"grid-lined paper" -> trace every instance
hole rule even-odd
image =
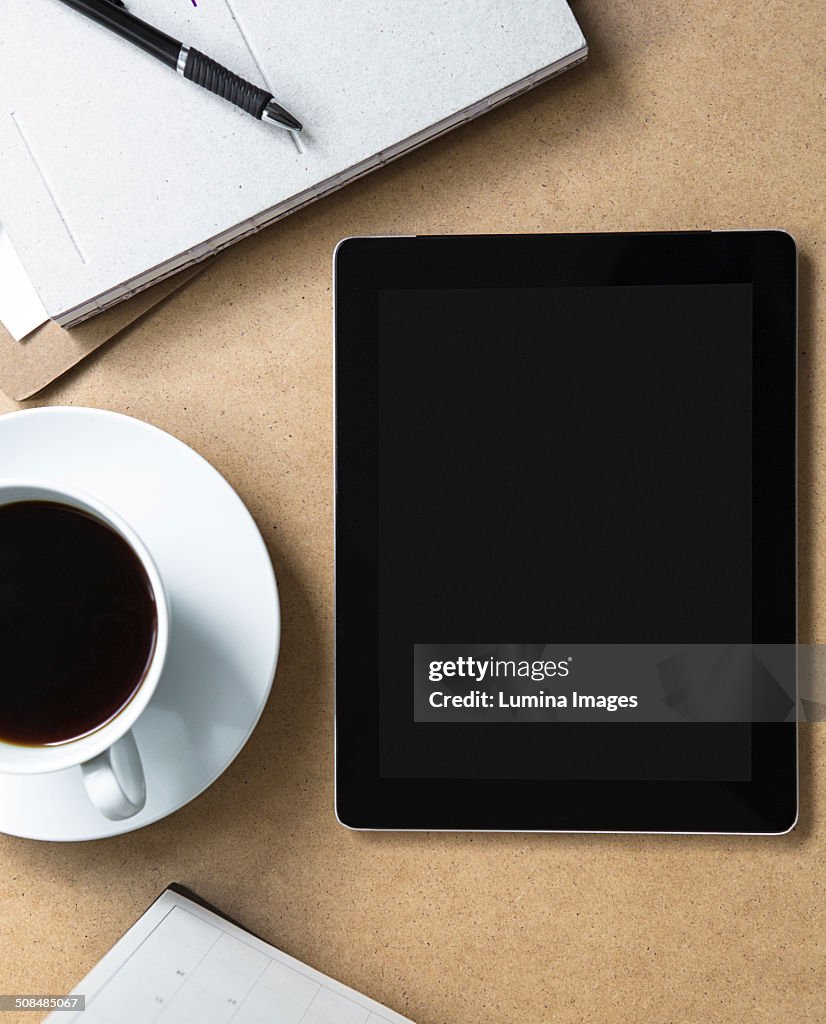
[[[73,991],[86,996],[86,1011],[79,1013],[56,1012],[47,1019],[54,1024],[216,1024],[411,1024],[403,1017],[292,958],[176,892],[168,890]]]

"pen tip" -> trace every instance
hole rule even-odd
[[[300,122],[274,100],[270,100],[261,115],[262,119],[296,133],[300,132],[303,126]]]

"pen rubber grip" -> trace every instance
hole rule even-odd
[[[194,48],[190,48],[183,73],[184,77],[239,107],[260,120],[264,108],[273,98],[270,93],[250,83]]]

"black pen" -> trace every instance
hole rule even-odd
[[[258,119],[296,133],[301,132],[302,124],[276,102],[271,93],[248,82],[197,50],[184,44],[129,13],[121,0],[61,0],[68,6],[92,19],[161,61],[184,77],[236,105]]]

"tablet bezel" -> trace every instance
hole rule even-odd
[[[378,293],[386,289],[751,283],[753,291],[753,604],[754,642],[796,643],[796,331],[797,251],[793,237],[782,231],[478,236],[414,236],[349,238],[340,243],[334,256],[336,403],[336,814],[343,825],[359,829],[580,831],[781,834],[793,827],[798,816],[796,723],[752,724],[752,777],[749,782],[547,781],[389,779],[379,776],[378,678],[365,664],[364,651],[377,648],[377,533]],[[656,725],[649,728],[726,728],[715,725]]]

